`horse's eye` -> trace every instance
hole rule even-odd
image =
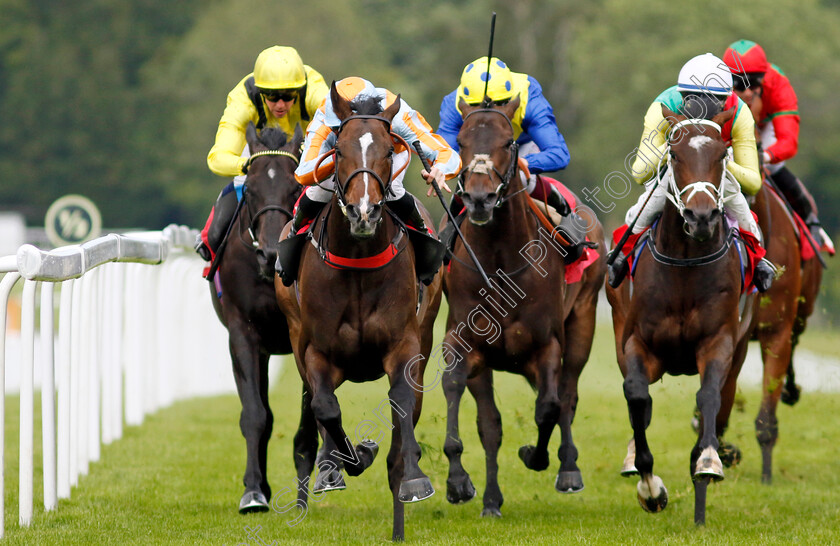
[[[334,149],[335,154],[337,157],[341,157],[342,155],[341,150],[336,146]]]
[[[388,151],[387,156],[390,158],[392,158],[394,154],[395,151],[393,145]]]
[[[506,146],[508,148],[512,147],[515,141],[512,139],[511,139],[507,141]]]

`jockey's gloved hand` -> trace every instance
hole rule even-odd
[[[445,189],[448,193],[453,193],[446,183],[444,174],[436,165],[432,165],[431,171],[422,170],[421,175],[426,181],[427,184],[431,185],[432,181],[436,182],[440,188]],[[427,192],[427,196],[432,196],[434,191],[432,187]]]

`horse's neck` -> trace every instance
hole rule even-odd
[[[672,258],[694,258],[707,255],[719,249],[724,242],[727,232],[725,224],[726,220],[721,218],[714,237],[702,242],[690,237],[684,230],[684,220],[675,207],[667,205],[661,216],[656,231],[656,245],[659,251]]]
[[[524,192],[520,192],[494,211],[492,222],[482,226],[473,226],[472,230],[476,234],[476,238],[489,243],[477,245],[479,254],[494,255],[499,256],[499,250],[504,249],[503,257],[509,257],[513,261],[522,260],[517,251],[526,245],[537,237],[536,224],[529,212],[527,202],[528,197]],[[522,186],[516,188],[512,187],[508,190],[512,193],[519,190]]]

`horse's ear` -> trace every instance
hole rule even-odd
[[[512,120],[520,104],[520,96],[518,93],[514,98],[507,103],[501,110],[506,114],[508,118]]]
[[[246,141],[248,144],[249,148],[253,153],[255,145],[258,141],[258,136],[253,122],[249,122],[248,126],[246,128]]]
[[[303,144],[305,137],[303,130],[300,124],[298,123],[295,128],[294,135],[293,133],[292,148],[293,152],[298,153],[298,154],[302,153]]]
[[[342,121],[352,115],[352,109],[350,103],[340,95],[337,89],[336,81],[333,81],[331,86],[330,95],[333,110],[338,119]]]
[[[668,123],[672,126],[681,121],[687,119],[686,117],[675,113],[668,108],[665,104],[662,104],[662,114],[665,119]]]
[[[726,123],[734,117],[736,110],[736,106],[734,106],[729,109],[714,116],[711,120],[721,126]]]
[[[391,121],[392,121],[399,111],[401,106],[401,96],[402,95],[398,94],[395,99],[393,103],[389,106],[382,112],[382,116]]]
[[[462,115],[462,118],[466,118],[467,115],[478,108],[479,108],[479,105],[471,106],[461,97],[458,104],[458,107]]]

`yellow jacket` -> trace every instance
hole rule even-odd
[[[258,124],[260,116],[248,93],[246,83],[254,74],[248,74],[230,92],[227,97],[227,104],[218,126],[214,144],[207,156],[208,167],[215,174],[226,177],[232,177],[242,174],[242,168],[247,159],[240,156],[246,144],[245,131],[249,121]],[[307,82],[305,103],[310,119],[330,91],[322,75],[307,65],[304,65],[307,77]],[[277,118],[268,110],[262,97],[260,98],[266,121],[265,127],[279,127],[290,136],[294,133],[295,126],[300,123],[304,130],[309,120],[302,120],[300,104],[296,101],[289,113],[281,118]]]
[[[727,162],[727,169],[739,183],[744,193],[754,195],[759,191],[762,181],[758,166],[758,158],[755,137],[755,125],[753,117],[743,101],[738,98],[738,107],[731,131],[731,144],[734,160]],[[636,154],[631,173],[639,184],[644,183],[654,175],[660,158],[665,154],[667,130],[669,125],[662,114],[662,104],[668,106],[672,111],[677,112],[678,104],[669,104],[670,92],[677,86],[662,93],[650,106],[645,116],[643,135]]]

